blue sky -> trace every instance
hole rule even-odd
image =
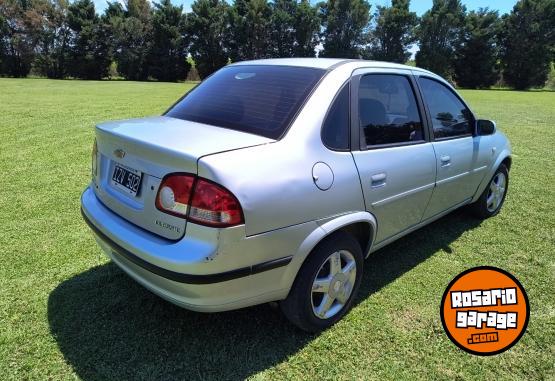
[[[510,12],[517,0],[499,0],[495,2],[495,5],[491,5],[492,1],[490,0],[463,0],[463,2],[469,10],[474,10],[483,7],[488,7],[492,9],[498,10],[500,14],[506,13]],[[421,15],[430,8],[432,4],[432,0],[412,0],[410,6],[411,10],[415,11],[419,16]],[[107,0],[94,0],[97,12],[101,13],[106,8],[107,4]],[[185,11],[190,11],[190,5],[195,0],[171,0],[175,4],[183,4]],[[375,9],[375,5],[389,5],[391,0],[369,0],[370,4],[372,4],[372,8]],[[314,3],[318,2],[320,0],[310,0]]]

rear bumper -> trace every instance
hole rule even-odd
[[[139,283],[170,302],[192,310],[211,312],[234,309],[285,298],[292,282],[292,272],[287,270],[293,256],[309,230],[315,228],[311,223],[250,237],[245,237],[243,227],[221,230],[202,227],[190,224],[185,237],[177,242],[166,240],[135,226],[110,211],[99,201],[91,188],[86,188],[81,201],[83,218],[91,228],[100,247],[115,263]]]

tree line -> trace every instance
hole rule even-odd
[[[109,76],[115,66],[119,75],[130,80],[147,80],[174,81],[186,79],[193,61],[200,78],[204,78],[230,62],[273,57],[324,57],[359,58],[404,63],[410,58],[410,46],[419,43],[415,64],[449,78],[461,87],[486,88],[496,83],[501,75],[505,83],[517,89],[543,86],[555,56],[555,0],[519,0],[510,13],[502,16],[487,8],[468,12],[460,0],[434,0],[431,9],[419,17],[409,9],[409,0],[392,0],[391,5],[372,8],[367,0],[328,0],[311,6],[310,0],[234,0],[231,4],[224,0],[196,0],[188,13],[168,0],[162,0],[151,5],[148,0],[128,0],[123,4],[117,1],[110,2],[102,14],[97,13],[91,0],[0,0],[0,76],[26,77],[31,71],[49,78],[103,79]]]

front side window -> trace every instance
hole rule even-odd
[[[274,139],[281,137],[285,130],[325,71],[321,69],[302,67],[263,65],[238,65],[225,67],[212,75],[204,81],[170,109],[165,115],[170,117],[232,129],[255,134]]]
[[[423,94],[424,100],[427,105],[431,115],[434,137],[437,139],[471,135],[473,132],[473,118],[471,112],[449,88],[437,81],[431,79],[420,77],[419,82]]]
[[[359,106],[359,123],[367,146],[404,143],[412,143],[424,140],[422,121],[418,109],[413,89],[408,78],[402,75],[382,74],[370,74],[362,77],[360,81],[358,98]]]

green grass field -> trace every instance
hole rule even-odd
[[[0,380],[47,379],[121,380],[126,379],[284,379],[555,379],[555,343],[555,92],[461,91],[480,117],[494,119],[513,142],[514,156],[509,194],[504,208],[498,217],[479,223],[460,210],[372,255],[366,263],[366,273],[356,306],[344,320],[319,336],[307,335],[291,327],[279,313],[267,305],[221,314],[197,314],[169,305],[132,281],[102,255],[79,213],[79,197],[89,180],[93,125],[101,121],[160,114],[192,84],[26,80],[0,79],[0,260]],[[512,272],[525,287],[530,298],[531,316],[528,331],[517,345],[501,355],[486,358],[469,355],[452,344],[443,331],[438,313],[441,297],[449,281],[462,270],[479,265],[494,265]]]

